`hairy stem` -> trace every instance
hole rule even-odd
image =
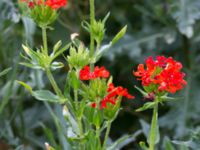
[[[106,132],[103,144],[103,148],[101,149],[106,150],[107,141],[108,139],[111,127],[111,125],[112,121],[108,121],[107,129]]]
[[[150,139],[149,144],[149,150],[155,150],[155,144],[157,128],[158,124],[157,126],[158,111],[158,100],[156,97],[156,101],[153,111],[153,115],[151,125],[150,132],[149,141]]]
[[[43,45],[44,46],[43,49],[44,47],[43,52],[44,54],[48,55],[48,49],[47,40],[47,36],[46,27],[42,27],[42,31]]]
[[[51,84],[55,92],[58,96],[62,97],[62,93],[57,84],[53,76],[49,67],[50,66],[47,66],[46,71],[46,73]],[[46,27],[42,27],[42,31],[43,43],[43,48],[44,46],[43,53],[46,54],[48,57],[48,51],[47,38]]]
[[[79,108],[78,107],[78,91],[76,90],[74,90],[74,94],[75,104],[75,108],[77,112]]]
[[[92,28],[93,27],[95,19],[95,0],[90,0],[90,24],[91,28]],[[94,34],[92,30],[92,29],[91,29],[90,32],[90,57],[92,58],[94,55],[94,46],[95,48]],[[94,66],[92,63],[90,66],[93,71]]]
[[[46,73],[51,84],[55,92],[58,96],[63,97],[62,93],[57,84],[56,81],[55,81],[53,76],[49,68],[47,68],[46,71]]]

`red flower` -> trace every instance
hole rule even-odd
[[[94,101],[92,104],[91,102],[91,107],[94,108],[96,108],[96,103]]]
[[[97,66],[95,67],[93,72],[90,71],[90,67],[89,66],[85,66],[81,71],[80,69],[80,80],[89,80],[99,78],[107,78],[111,75],[110,74],[105,68],[106,67],[100,67],[100,68]]]
[[[34,2],[29,2],[28,5],[28,7],[32,9],[32,7],[33,9],[35,5]]]
[[[34,0],[36,1],[32,0],[21,0],[19,1],[24,2],[28,4],[29,8],[32,8],[30,9],[34,8],[35,5],[43,5],[51,7],[53,9],[58,9],[65,6],[67,4],[67,0],[45,0],[47,1],[43,0]]]
[[[149,57],[146,61],[146,70],[143,64],[139,64],[138,69],[136,72],[133,72],[134,75],[138,77],[138,80],[141,80],[143,86],[156,85],[157,85],[158,92],[159,91],[163,91],[167,92],[174,93],[178,90],[180,90],[188,83],[183,79],[185,75],[185,74],[181,72],[182,66],[182,64],[181,63],[174,60],[173,59],[172,57],[167,58],[163,56],[157,56],[155,61],[154,59],[153,61],[153,57]]]
[[[67,4],[67,0],[46,0],[45,4],[53,9],[58,9],[65,6]]]
[[[94,70],[94,76],[96,77],[107,78],[111,75],[110,74],[105,68],[106,67],[100,67],[100,69],[97,65]]]
[[[116,88],[112,82],[111,85],[110,83],[107,90],[108,94],[101,102],[101,109],[104,108],[108,107],[107,106],[107,103],[111,103],[109,104],[115,105],[117,100],[118,100],[118,98],[119,96],[129,98],[127,99],[131,99],[135,98],[135,97],[129,94],[127,89],[120,86],[117,87]]]

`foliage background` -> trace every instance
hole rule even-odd
[[[200,81],[199,75],[200,47],[200,2],[197,0],[179,0],[175,1],[171,0],[96,0],[96,12],[97,18],[101,18],[110,11],[111,15],[107,23],[106,39],[105,44],[125,25],[128,24],[128,31],[124,38],[114,47],[100,60],[99,65],[105,65],[114,77],[114,81],[116,85],[122,85],[128,88],[137,98],[132,101],[124,100],[123,104],[123,108],[116,121],[113,123],[110,137],[113,141],[125,134],[132,134],[141,129],[146,133],[151,117],[151,111],[147,111],[140,113],[136,113],[135,109],[142,105],[145,101],[138,92],[134,89],[134,85],[142,86],[132,75],[132,71],[149,56],[163,55],[168,56],[172,56],[183,63],[188,85],[184,90],[176,95],[182,99],[159,107],[159,122],[161,126],[161,140],[160,149],[165,149],[163,146],[167,139],[176,140],[172,142],[178,149],[180,142],[191,149],[200,149],[199,139],[200,109],[200,95],[199,91]],[[0,71],[12,67],[8,74],[4,75],[0,79],[0,150],[4,150],[9,149],[9,147],[28,150],[44,148],[44,142],[49,140],[43,129],[50,134],[50,129],[56,139],[57,134],[53,120],[52,111],[60,114],[58,106],[48,105],[35,100],[21,87],[17,84],[15,80],[22,80],[27,82],[35,88],[46,88],[51,90],[48,80],[44,77],[42,72],[30,70],[18,64],[21,59],[20,54],[22,50],[21,43],[26,42],[39,46],[41,45],[41,32],[28,17],[21,16],[15,0],[0,0]],[[60,16],[58,20],[54,25],[55,30],[49,32],[48,36],[50,45],[52,45],[60,39],[64,42],[70,41],[70,34],[76,32],[80,33],[80,37],[87,45],[89,41],[89,35],[85,32],[81,26],[81,21],[89,19],[89,7],[88,0],[69,0],[69,5],[60,12]],[[139,149],[138,142],[145,139],[145,134],[142,134],[122,149],[125,150],[132,150]],[[55,74],[60,86],[63,87],[62,83],[66,76],[68,68],[67,63],[64,68]],[[185,141],[184,143],[177,141]]]

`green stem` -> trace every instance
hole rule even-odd
[[[47,40],[47,36],[46,27],[42,27],[42,31],[43,45],[44,46],[43,53],[47,55],[48,55],[48,49]]]
[[[78,91],[76,90],[74,90],[74,94],[75,104],[75,108],[77,112],[79,108],[78,107]]]
[[[78,125],[80,132],[80,136],[84,135],[83,134],[82,121],[81,120],[83,119],[79,118],[78,119]]]
[[[46,73],[51,84],[54,89],[54,90],[58,96],[63,97],[62,93],[59,88],[55,80],[54,79],[54,78],[50,70],[49,66],[47,66],[46,71]],[[44,50],[43,48],[43,53],[48,56],[48,51],[47,38],[46,27],[42,27],[42,32],[43,44]]]
[[[79,135],[82,139],[83,135],[83,131],[82,122],[82,118],[78,118],[78,127],[80,131],[80,135]],[[83,141],[80,141],[79,146],[79,150],[84,150],[85,149],[85,145],[81,142]]]
[[[101,128],[96,126],[96,136],[98,139],[100,135],[100,131],[102,130],[99,129]]]
[[[155,143],[157,131],[158,124],[157,126],[158,111],[158,100],[160,99],[156,98],[155,101],[156,101],[153,111],[153,115],[151,125],[150,133],[150,137],[148,138],[150,138],[149,145],[149,150],[155,150]]]
[[[103,146],[102,150],[106,150],[107,141],[108,139],[111,127],[111,125],[112,121],[108,121],[107,129],[106,132],[103,144]]]
[[[51,84],[54,90],[58,96],[63,97],[62,93],[59,88],[56,82],[55,81],[53,76],[49,68],[47,68],[46,71],[46,73]]]
[[[93,27],[95,19],[95,1],[94,0],[90,0],[90,24],[91,28],[92,28]],[[90,32],[90,57],[93,58],[94,54],[94,49],[95,43],[94,38],[94,34],[92,30],[92,29],[91,29]],[[91,69],[92,71],[94,67],[94,65],[93,64],[90,65]]]

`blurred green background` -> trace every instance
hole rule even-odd
[[[185,148],[184,146],[177,146],[181,143],[176,141],[185,141],[185,144],[188,149],[200,150],[200,131],[199,127],[200,123],[200,68],[199,64],[200,60],[200,0],[103,0],[96,0],[96,17],[101,19],[110,11],[111,14],[107,23],[106,37],[105,44],[107,44],[110,40],[124,25],[128,25],[128,30],[126,35],[99,61],[98,65],[104,65],[110,71],[114,78],[114,83],[128,88],[131,94],[136,96],[135,100],[123,100],[123,108],[115,122],[113,123],[111,131],[110,141],[115,140],[125,134],[133,134],[137,131],[142,129],[144,133],[140,135],[134,140],[123,147],[123,150],[139,150],[138,142],[145,141],[145,134],[148,128],[152,112],[148,111],[137,113],[134,110],[146,102],[139,92],[133,88],[135,84],[141,87],[140,82],[132,75],[132,71],[149,56],[163,55],[167,56],[171,56],[183,63],[184,70],[188,84],[186,88],[173,97],[181,97],[181,99],[161,106],[159,112],[159,121],[161,132],[161,142],[159,145],[159,150],[165,149],[164,146],[170,138],[174,146],[178,149]],[[0,78],[0,150],[17,149],[31,150],[44,149],[44,142],[50,142],[43,129],[44,125],[49,130],[53,130],[52,134],[57,138],[57,134],[49,105],[37,101],[22,87],[17,84],[15,80],[19,80],[24,81],[36,89],[41,88],[52,89],[43,72],[29,69],[19,65],[19,63],[23,58],[19,56],[22,51],[21,44],[26,42],[36,47],[41,46],[41,32],[29,18],[21,15],[15,0],[0,0],[0,72],[7,68],[12,68],[8,73]],[[59,19],[54,24],[54,30],[48,32],[49,45],[54,45],[59,39],[66,43],[70,41],[70,34],[76,32],[80,34],[80,39],[89,45],[89,35],[81,26],[81,21],[89,19],[89,7],[88,0],[69,0],[68,6],[60,11]],[[68,68],[65,62],[66,66],[61,70],[56,72],[55,76],[60,86],[64,87],[63,83],[66,79]],[[56,112],[58,106],[51,105],[52,110]]]

